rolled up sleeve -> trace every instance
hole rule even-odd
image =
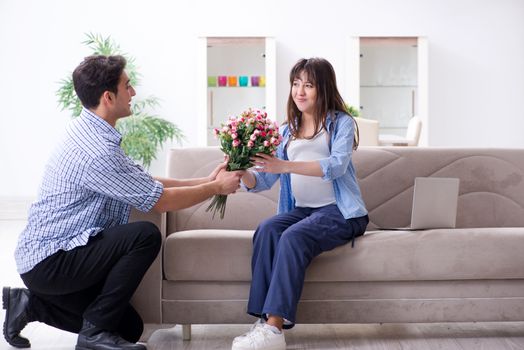
[[[250,192],[258,192],[270,189],[279,178],[279,174],[266,173],[262,173],[254,171],[253,173],[256,179],[256,182],[255,187],[251,188],[247,188],[243,182],[241,182],[241,187],[247,191]]]

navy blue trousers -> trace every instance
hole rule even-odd
[[[258,317],[263,317],[267,314],[283,317],[294,324],[295,320],[297,305],[302,292],[306,269],[314,257],[325,251],[328,251],[352,241],[356,237],[363,234],[368,223],[368,216],[350,219],[345,219],[336,205],[334,204],[319,208],[297,208],[287,213],[277,215],[262,222],[256,230],[253,238],[252,279],[247,310],[248,314]]]

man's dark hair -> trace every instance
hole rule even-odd
[[[73,71],[73,82],[75,91],[81,102],[85,108],[94,108],[98,107],[102,94],[106,91],[110,91],[116,94],[120,77],[126,65],[126,59],[122,56],[118,55],[112,56],[94,55],[85,58],[83,62]]]

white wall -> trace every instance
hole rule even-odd
[[[288,71],[299,57],[322,56],[331,61],[337,71],[340,87],[344,87],[345,47],[346,39],[351,36],[427,36],[429,44],[429,146],[501,147],[524,147],[524,113],[521,104],[524,94],[524,0],[333,0],[321,2],[315,0],[253,1],[182,0],[178,1],[92,0],[88,2],[65,0],[0,0],[0,196],[34,196],[38,187],[44,164],[58,136],[69,119],[68,113],[59,111],[54,93],[58,87],[57,82],[73,69],[89,51],[81,44],[87,31],[112,36],[124,50],[135,56],[144,78],[137,92],[142,95],[154,94],[163,100],[158,114],[178,124],[187,135],[186,146],[195,146],[193,127],[195,123],[196,94],[197,36],[274,36],[277,41],[277,103],[278,119],[283,120],[288,90]],[[163,172],[164,152],[150,170],[158,175]]]

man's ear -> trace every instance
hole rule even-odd
[[[113,96],[112,92],[108,91],[104,91],[101,97],[102,102],[107,105],[111,104],[113,101],[114,96]]]

